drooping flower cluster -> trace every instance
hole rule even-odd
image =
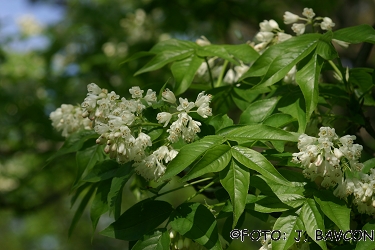
[[[188,113],[192,112],[196,112],[205,119],[209,116],[212,116],[212,110],[209,106],[212,96],[204,94],[202,91],[198,96],[195,102],[189,102],[187,98],[179,98],[179,103],[178,107],[176,98],[173,93],[167,88],[162,94],[164,101],[172,104],[171,110],[175,111],[174,114],[168,112],[164,112],[158,113],[157,117],[158,123],[164,123],[164,128],[168,125],[172,117],[177,115],[178,119],[172,123],[167,131],[169,133],[168,140],[172,143],[177,142],[181,138],[185,141],[189,143],[193,141],[197,133],[199,133],[201,124],[200,122],[194,120]],[[193,111],[194,108],[197,108],[197,111]]]
[[[159,123],[164,123],[164,127],[167,127],[171,120],[173,121],[170,127],[166,129],[169,135],[164,144],[155,150],[151,148],[153,146],[151,138],[145,130],[151,126],[157,127],[161,124],[151,122],[144,116],[143,111],[158,102],[155,90],[148,89],[146,93],[138,87],[132,87],[129,91],[131,99],[122,98],[113,91],[109,93],[107,89],[103,89],[93,83],[87,85],[88,93],[80,107],[74,107],[71,105],[62,105],[62,107],[51,113],[51,118],[56,129],[63,131],[63,135],[66,136],[79,129],[86,128],[94,128],[95,132],[100,135],[95,143],[105,145],[104,150],[111,158],[122,164],[132,162],[136,172],[148,180],[152,179],[156,180],[162,176],[166,169],[166,164],[176,157],[178,151],[174,150],[171,144],[178,141],[180,138],[189,143],[195,140],[196,135],[200,130],[201,123],[195,120],[187,114],[191,112],[196,112],[205,119],[213,114],[209,104],[212,96],[200,93],[195,103],[179,97],[179,105],[177,105],[175,95],[168,88],[163,92],[162,98],[159,102],[168,112],[162,112],[157,114],[157,119]]]
[[[92,122],[87,118],[83,118],[82,114],[82,110],[79,106],[75,106],[68,104],[62,104],[60,108],[57,109],[50,114],[50,118],[52,121],[52,126],[58,131],[62,131],[62,136],[67,137],[72,134],[72,133],[82,129],[86,129],[88,130],[92,129]]]
[[[284,33],[284,31],[280,29],[278,23],[274,20],[270,19],[272,20],[265,20],[259,24],[260,28],[260,30],[255,37],[255,39],[257,44],[255,46],[254,44],[254,49],[261,53],[270,45],[280,43],[289,39],[292,37],[291,35]]]
[[[325,127],[320,127],[319,138],[313,137],[303,134],[299,137],[298,146],[300,152],[294,153],[292,161],[296,163],[300,163],[304,168],[303,173],[306,178],[317,181],[321,179],[320,185],[325,188],[335,188],[334,193],[335,196],[346,199],[349,195],[353,194],[354,198],[353,202],[357,205],[359,212],[371,215],[375,215],[375,170],[372,168],[370,174],[361,173],[364,165],[359,161],[363,147],[361,145],[353,143],[356,138],[354,135],[346,135],[340,138],[338,137],[333,128]]]
[[[316,16],[315,15],[314,11],[310,8],[304,8],[302,15],[305,17],[301,17],[288,11],[286,11],[283,17],[284,19],[284,23],[287,24],[294,24],[292,25],[292,29],[296,34],[297,36],[303,34],[304,34],[306,26],[309,24],[311,24],[315,26],[318,25],[320,26],[322,30],[332,30],[332,29],[335,25],[335,23],[333,23],[332,19],[328,17],[319,17],[313,18]],[[304,21],[304,23],[296,23],[299,21]]]

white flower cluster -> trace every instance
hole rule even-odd
[[[209,116],[212,116],[212,109],[208,106],[213,96],[204,94],[204,92],[199,93],[197,98],[195,102],[189,102],[187,98],[179,98],[179,104],[177,107],[177,101],[175,96],[171,90],[167,89],[162,93],[163,100],[173,105],[171,108],[175,111],[173,114],[169,112],[162,112],[157,114],[157,119],[159,123],[164,123],[164,128],[168,125],[173,115],[177,115],[178,119],[172,123],[167,131],[169,134],[168,141],[172,143],[177,142],[181,138],[188,143],[194,141],[196,134],[200,132],[201,123],[192,119],[193,118],[187,114],[191,112],[196,112],[205,119]],[[194,108],[197,108],[197,111],[193,111]]]
[[[212,97],[203,93],[199,94],[196,102],[190,102],[186,99],[180,98],[177,106],[175,94],[167,88],[162,94],[162,99],[169,112],[162,112],[157,114],[158,123],[164,123],[164,128],[168,125],[172,119],[175,120],[166,131],[170,134],[166,139],[166,143],[155,150],[151,149],[152,143],[151,137],[143,132],[144,126],[160,126],[160,124],[150,122],[147,118],[143,116],[143,111],[147,108],[158,102],[155,90],[148,89],[146,93],[138,87],[133,87],[128,91],[131,95],[131,99],[122,98],[113,91],[109,92],[93,83],[87,85],[88,93],[81,106],[75,108],[70,105],[64,105],[50,115],[54,126],[59,130],[63,130],[63,135],[66,136],[72,132],[79,129],[83,126],[85,128],[92,124],[95,131],[100,135],[95,143],[105,145],[104,152],[121,164],[132,162],[136,172],[148,180],[152,179],[156,180],[162,176],[166,169],[166,164],[176,157],[178,151],[174,150],[170,144],[176,142],[181,138],[188,143],[194,141],[196,133],[200,132],[200,127],[201,123],[192,119],[187,113],[196,112],[204,118],[212,115],[212,111],[209,105]]]
[[[62,104],[60,108],[57,109],[50,114],[50,118],[52,121],[52,126],[58,131],[62,131],[62,136],[67,137],[72,134],[72,133],[82,129],[86,129],[88,130],[92,129],[92,122],[87,118],[83,118],[82,114],[83,114],[81,107],[68,104]]]
[[[148,180],[154,179],[156,180],[165,172],[166,168],[164,164],[169,162],[176,156],[178,152],[172,148],[170,149],[166,146],[161,146],[152,153],[149,147],[153,145],[150,136],[142,132],[142,123],[147,122],[142,116],[142,111],[157,101],[156,92],[148,88],[147,94],[143,96],[144,91],[137,87],[132,87],[129,91],[132,97],[131,99],[122,98],[114,92],[108,93],[107,89],[102,89],[92,82],[87,86],[88,92],[87,96],[82,104],[83,116],[88,117],[95,122],[94,129],[101,136],[95,141],[99,144],[106,144],[104,151],[113,159],[122,164],[132,161],[136,172]]]
[[[286,11],[283,17],[284,19],[284,23],[287,24],[294,24],[292,25],[292,29],[296,34],[297,36],[303,34],[305,31],[306,25],[311,24],[313,24],[318,21],[320,22],[320,26],[322,30],[331,30],[335,25],[335,23],[333,23],[332,19],[328,17],[319,17],[313,18],[316,16],[315,15],[314,11],[310,8],[304,8],[302,15],[305,17],[301,17],[288,11]],[[305,23],[295,23],[301,20],[301,21],[305,21]]]
[[[284,33],[284,31],[280,29],[278,23],[274,20],[270,19],[272,20],[265,20],[259,24],[260,28],[260,30],[255,37],[257,44],[253,46],[255,50],[261,53],[262,52],[270,45],[280,43],[289,39],[292,37],[291,35]]]
[[[322,180],[320,186],[327,188],[331,187],[335,188],[334,193],[335,196],[346,199],[349,195],[353,194],[354,198],[353,202],[357,205],[359,212],[371,215],[375,215],[375,169],[371,169],[371,174],[366,174],[362,173],[363,165],[359,161],[363,147],[361,145],[353,143],[356,138],[354,135],[346,135],[340,138],[338,137],[333,128],[325,127],[320,127],[319,138],[313,137],[303,134],[299,137],[298,146],[300,152],[293,154],[292,162],[301,164],[304,168],[303,173],[305,177],[312,180]]]

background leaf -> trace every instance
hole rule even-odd
[[[233,146],[232,149],[232,154],[235,159],[239,162],[246,167],[254,170],[263,175],[265,178],[270,179],[276,182],[284,185],[291,186],[292,184],[283,177],[275,168],[263,155],[258,152],[248,148],[240,146]]]
[[[333,33],[333,38],[339,40],[355,44],[356,43],[367,42],[371,43],[375,43],[375,30],[369,25],[363,24],[365,25],[361,25],[345,28],[338,30]]]
[[[245,208],[246,203],[246,199],[249,187],[250,181],[250,173],[249,169],[242,166],[233,159],[232,159],[231,163],[223,170],[220,173],[220,181],[223,186],[230,196],[233,208],[233,223],[232,227],[233,229],[236,225]]]
[[[215,218],[209,210],[203,205],[199,203],[184,203],[177,207],[171,216],[170,221],[171,227],[182,235],[195,241],[208,249],[221,249],[221,245],[219,241],[217,225]]]
[[[228,145],[222,144],[209,149],[205,152],[203,156],[191,169],[181,180],[182,182],[190,180],[198,177],[203,175],[207,173],[218,172],[225,168],[228,164],[231,158],[231,149]]]
[[[306,121],[309,121],[311,115],[317,107],[319,95],[319,81],[320,73],[323,63],[323,61],[316,53],[311,59],[301,70],[297,71],[296,76],[296,81],[300,87],[304,97],[306,105],[305,104],[306,110]],[[301,121],[300,125],[303,129],[302,123],[303,126],[303,121],[300,117],[299,121]],[[299,132],[304,132],[304,130],[300,129]],[[297,113],[300,114],[300,112]]]
[[[185,145],[180,149],[179,154],[168,164],[165,174],[160,178],[160,182],[166,180],[176,175],[192,164],[197,158],[205,153],[209,149],[215,146],[222,144],[226,140],[223,136],[207,136],[200,140],[190,144]]]
[[[270,115],[271,115],[278,102],[280,98],[278,97],[272,97],[274,98],[269,98],[261,100],[256,101],[250,104],[245,111],[241,114],[239,123],[242,124],[250,124],[248,125],[260,123],[266,118]]]
[[[304,204],[299,215],[299,216],[302,220],[305,226],[307,234],[323,249],[327,249],[327,246],[325,241],[319,241],[315,239],[315,236],[317,229],[325,231],[325,227],[323,217],[319,210],[318,209],[316,202],[312,199],[308,198],[310,199],[306,199]]]
[[[133,246],[132,250],[162,250],[169,249],[170,241],[169,232],[165,229],[159,228],[154,230],[150,233],[145,235]]]
[[[342,200],[334,196],[331,192],[323,190],[314,193],[314,199],[319,205],[324,214],[339,227],[342,231],[346,231],[350,229],[350,211],[352,210],[346,207],[346,203]]]
[[[171,67],[171,70],[173,75],[175,79],[175,82],[174,93],[176,96],[179,95],[187,90],[191,84],[194,78],[196,72],[201,65],[204,61],[204,59],[194,54],[182,60],[174,62]]]
[[[147,199],[137,203],[130,208],[121,215],[116,221],[111,224],[104,230],[100,233],[106,236],[118,239],[130,241],[137,240],[141,238],[163,222],[168,218],[173,210],[172,206],[168,202],[157,200],[151,200]]]

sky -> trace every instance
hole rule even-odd
[[[11,35],[15,34],[19,32],[19,26],[16,21],[23,16],[28,15],[32,16],[43,26],[53,23],[57,22],[63,18],[64,12],[63,8],[51,5],[43,4],[31,4],[26,0],[0,0],[0,40]],[[48,41],[41,37],[34,36],[26,42],[17,40],[11,43],[11,49],[23,51],[40,48],[45,46]]]

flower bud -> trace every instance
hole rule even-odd
[[[298,23],[294,23],[292,26],[292,30],[296,33],[297,36],[303,34],[305,31],[305,24]]]
[[[287,10],[283,16],[284,22],[286,24],[291,24],[297,22],[299,20],[299,16],[288,11]]]
[[[320,25],[322,30],[331,30],[333,26],[334,28],[335,24],[336,23],[333,23],[332,19],[331,19],[328,17],[324,17],[323,20]]]
[[[166,102],[172,103],[172,104],[176,102],[176,98],[173,92],[172,91],[171,92],[168,88],[164,90],[162,94],[162,100]]]

